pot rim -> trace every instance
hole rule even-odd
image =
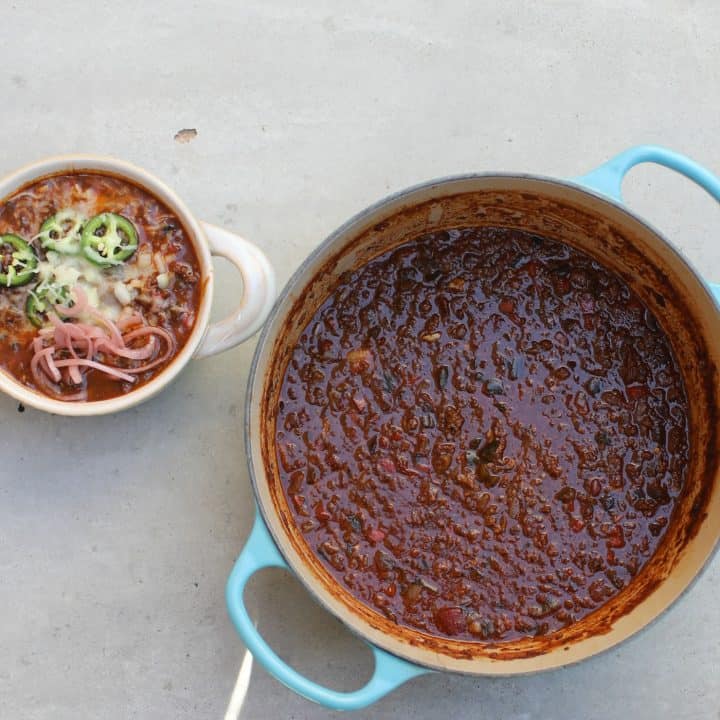
[[[259,499],[258,478],[251,450],[253,440],[250,420],[255,397],[253,392],[261,356],[268,338],[281,312],[282,305],[310,266],[330,246],[355,226],[359,225],[386,206],[418,192],[438,188],[456,182],[493,179],[508,180],[524,180],[562,187],[591,197],[610,206],[639,225],[664,243],[686,267],[704,289],[717,311],[717,304],[704,279],[692,262],[678,246],[671,242],[653,225],[628,208],[623,202],[586,185],[581,180],[565,179],[534,173],[489,171],[454,174],[423,181],[396,191],[369,205],[357,212],[328,235],[310,252],[292,274],[280,292],[259,336],[254,352],[248,377],[245,402],[244,442],[248,469],[258,512],[275,546],[296,578],[319,605],[340,621],[347,630],[372,646],[377,646],[416,665],[427,669],[478,677],[483,676],[506,677],[535,674],[563,668],[605,653],[639,635],[652,626],[682,599],[696,584],[720,550],[720,531],[716,537],[712,549],[692,578],[672,600],[646,622],[620,639],[604,647],[592,648],[581,656],[543,666],[504,671],[499,669],[504,663],[500,662],[493,665],[496,670],[475,670],[471,667],[458,669],[404,655],[391,646],[372,640],[361,630],[349,623],[328,604],[323,594],[314,585],[310,576],[295,569],[294,558],[288,558],[277,535],[274,523],[269,521],[267,510]],[[562,648],[552,648],[547,655],[559,655]],[[412,628],[406,628],[409,633],[413,634]]]

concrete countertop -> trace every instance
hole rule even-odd
[[[475,170],[527,171],[564,177],[582,173],[633,143],[653,142],[684,152],[720,173],[720,5],[712,0],[497,2],[292,2],[48,2],[4,2],[0,30],[0,174],[48,154],[80,150],[115,155],[143,166],[172,185],[199,217],[246,235],[268,253],[282,285],[307,253],[350,215],[393,190],[436,176]],[[241,438],[245,388],[253,340],[221,356],[193,363],[165,393],[131,412],[98,419],[72,420],[48,416],[0,398],[0,719],[71,720],[78,718],[223,718],[245,653],[227,617],[223,596],[225,579],[251,527],[252,503]],[[372,718],[598,719],[720,718],[720,556],[689,593],[645,633],[588,663],[538,676],[494,679],[436,675],[416,679],[358,716]],[[371,668],[369,651],[316,606],[289,575],[269,570],[254,578],[247,599],[260,627],[282,655],[312,677],[344,690],[357,687]],[[626,181],[628,203],[667,234],[712,280],[720,281],[719,206],[685,179],[645,165]],[[288,691],[255,665],[240,718],[323,718],[336,716]],[[239,280],[227,263],[218,262],[217,317],[233,306]],[[198,130],[189,143],[173,139],[183,127]]]

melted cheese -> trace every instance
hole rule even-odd
[[[89,305],[96,309],[113,321],[118,319],[123,306],[129,303],[137,295],[136,282],[131,285],[131,281],[139,281],[142,287],[148,277],[154,274],[153,267],[140,268],[137,263],[130,262],[108,269],[99,267],[81,255],[66,255],[53,251],[47,251],[46,260],[38,263],[38,278],[41,282],[58,287],[72,287],[78,285],[85,291]]]

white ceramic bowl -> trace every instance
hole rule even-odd
[[[266,257],[254,244],[224,229],[198,221],[181,200],[167,185],[143,169],[118,159],[91,155],[63,155],[42,160],[18,169],[0,180],[0,198],[5,198],[20,188],[43,177],[71,172],[87,171],[106,174],[128,180],[145,189],[167,205],[180,220],[195,248],[201,269],[202,292],[194,328],[186,343],[168,366],[149,382],[132,391],[112,399],[90,402],[69,402],[51,398],[22,384],[6,371],[0,370],[0,390],[26,405],[52,413],[70,416],[100,415],[120,411],[145,401],[160,391],[178,375],[191,358],[205,357],[230,349],[253,335],[263,324],[269,313],[276,295],[276,285],[274,273]],[[242,290],[237,310],[219,323],[209,324],[214,285],[213,256],[225,257],[237,267],[242,277]]]

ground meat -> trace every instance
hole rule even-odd
[[[180,281],[189,284],[195,284],[199,279],[199,273],[188,264],[183,262],[177,262],[177,261],[170,264],[170,270],[175,273]]]
[[[684,481],[689,449],[686,395],[672,348],[649,311],[621,280],[589,257],[558,242],[507,229],[455,229],[418,238],[346,275],[308,323],[285,370],[276,426],[276,445],[282,484],[305,539],[335,578],[360,600],[397,623],[437,635],[486,643],[551,633],[588,615],[625,587],[658,548]]]

